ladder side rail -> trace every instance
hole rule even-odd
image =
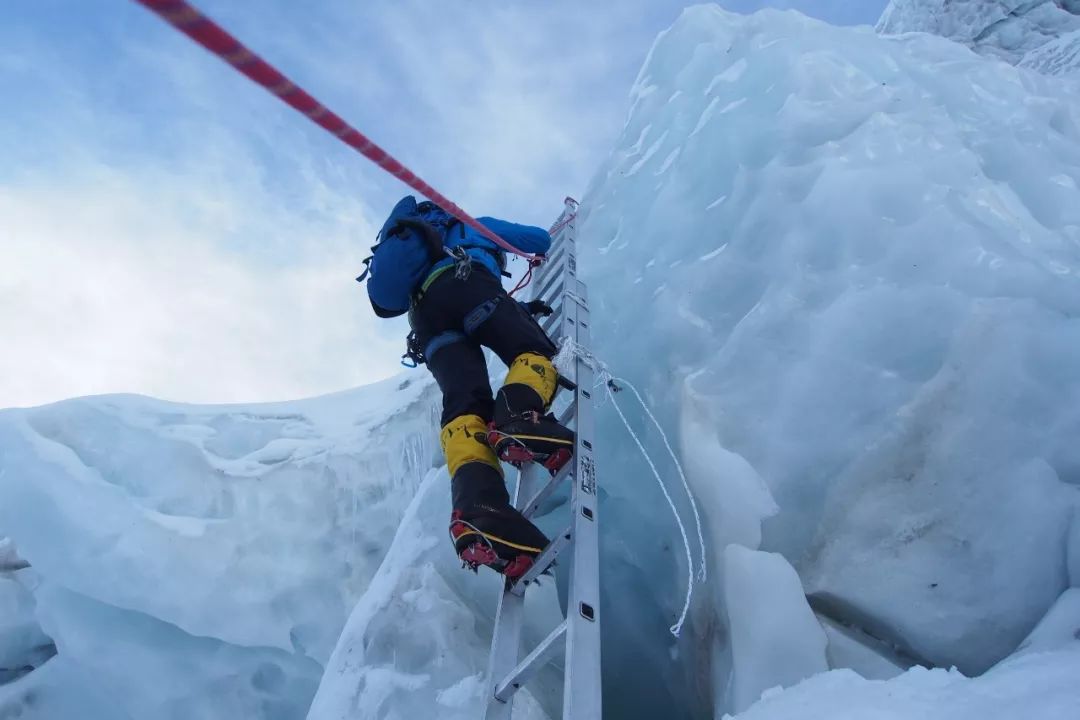
[[[593,414],[592,398],[593,370],[579,357],[575,362],[573,378],[577,385],[572,402],[560,414],[559,421],[575,427],[577,445],[573,461],[553,478],[533,464],[519,471],[513,498],[514,506],[531,514],[564,478],[571,482],[570,525],[542,552],[532,576],[524,577],[516,586],[504,586],[499,599],[487,676],[490,693],[484,720],[511,720],[513,694],[560,650],[565,650],[565,665],[563,720],[601,720],[599,578],[596,478],[592,444]],[[549,304],[558,308],[541,324],[546,333],[561,325],[562,333],[587,347],[589,342],[589,315],[586,286],[576,278],[576,224],[570,221],[556,232],[549,257],[556,260],[538,269],[536,299],[554,289]],[[519,663],[524,617],[524,595],[528,584],[549,559],[562,555],[570,556],[567,618]],[[568,200],[560,221],[575,210]]]
[[[525,605],[523,596],[515,595],[505,590],[500,593],[497,609],[487,674],[487,684],[490,694],[484,720],[511,720],[512,708],[512,701],[503,701],[495,696],[496,686],[506,669],[517,666],[520,658]],[[530,465],[518,471],[516,485],[512,498],[513,505],[517,507],[535,494],[538,483],[533,480],[536,468]]]
[[[570,553],[564,693],[563,720],[598,720],[602,717],[600,623],[598,508],[596,468],[592,443],[593,436],[594,410],[590,389],[594,382],[594,371],[579,357],[576,364],[577,445],[574,458],[575,465],[571,495],[571,525],[574,542]],[[566,317],[571,336],[582,346],[590,347],[589,309],[580,302],[567,303]],[[576,281],[577,296],[587,303],[587,288],[583,282]]]

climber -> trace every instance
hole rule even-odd
[[[509,297],[500,282],[505,273],[505,252],[478,232],[454,218],[433,203],[407,196],[396,205],[383,227],[369,263],[368,294],[377,316],[390,317],[408,312],[411,329],[406,356],[417,363],[426,362],[443,394],[441,442],[451,476],[452,510],[450,532],[459,558],[473,570],[484,564],[512,579],[525,573],[549,540],[511,505],[500,461],[542,463],[553,473],[570,459],[575,436],[548,412],[560,380],[551,360],[558,350],[533,317],[537,314],[549,315],[553,310],[540,301],[522,304]],[[552,237],[544,229],[480,217],[479,222],[522,252],[541,255],[549,249]],[[493,397],[482,347],[490,348],[510,368],[504,384]]]

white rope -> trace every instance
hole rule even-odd
[[[683,542],[688,566],[687,589],[684,605],[678,620],[669,630],[678,638],[689,611],[694,587],[693,557],[684,523],[666,486],[651,457],[616,401],[611,381],[623,384],[631,388],[639,402],[660,433],[669,452],[674,460],[694,512],[701,557],[701,565],[698,575],[704,582],[706,577],[705,564],[705,548],[697,506],[682,468],[662,428],[634,386],[624,379],[615,379],[606,364],[601,361],[590,351],[566,335],[560,341],[559,351],[552,363],[562,374],[568,374],[575,360],[580,360],[597,374],[596,386],[604,385],[616,411],[650,468],[673,514]]]
[[[696,526],[701,558],[701,564],[699,568],[699,579],[703,582],[707,580],[707,574],[705,558],[705,544],[702,531],[702,525],[696,501],[690,488],[688,480],[677,456],[673,449],[665,432],[656,418],[644,401],[635,386],[627,380],[620,378],[614,378],[617,385],[629,387],[641,405],[643,409],[658,431],[675,465],[692,508]]]
[[[683,542],[689,569],[686,595],[684,605],[678,621],[668,629],[674,636],[678,637],[689,611],[694,585],[693,561],[689,542],[683,522],[667,489],[656,467],[639,438],[632,429],[627,419],[615,400],[613,391],[610,385],[606,385],[608,394],[616,411],[630,435],[641,452],[653,473],[676,520]]]

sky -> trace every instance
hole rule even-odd
[[[0,407],[39,405],[74,396],[132,392],[183,402],[220,403],[286,400],[350,388],[397,374],[407,328],[403,321],[376,320],[356,277],[387,211],[407,189],[129,0],[9,0],[0,33],[0,378]],[[444,0],[201,0],[198,7],[468,211],[544,226],[555,220],[565,195],[580,196],[625,122],[629,89],[654,39],[688,3],[671,0],[474,0],[450,3]],[[794,9],[836,24],[873,24],[887,0],[728,0],[719,4],[744,14],[766,6]]]

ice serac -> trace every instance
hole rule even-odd
[[[756,521],[762,522],[761,550],[782,553],[798,571],[807,592],[909,657],[979,673],[1011,653],[1065,589],[1067,533],[1080,486],[1080,260],[1080,100],[1076,86],[981,58],[960,45],[926,34],[883,36],[865,29],[835,28],[792,12],[765,11],[744,17],[706,6],[687,10],[655,45],[633,89],[626,127],[584,198],[579,222],[581,271],[591,287],[594,351],[618,374],[634,382],[677,444],[701,502],[725,502],[724,509],[703,508],[711,554],[718,540],[754,545]],[[677,613],[685,576],[677,533],[645,467],[631,452],[618,416],[601,406],[596,444],[610,500],[602,514],[610,562],[632,557],[645,568],[665,618]],[[697,608],[693,643],[678,644],[677,668],[702,675],[724,611],[722,594],[705,592],[715,614]],[[616,396],[674,488],[678,483],[662,442],[626,392]],[[675,545],[666,567],[649,546],[661,540]],[[697,677],[678,696],[695,698]]]
[[[733,657],[732,702],[736,712],[744,710],[759,699],[763,691],[776,687],[788,687],[829,668],[825,656],[826,636],[807,603],[798,575],[781,555],[751,550],[732,544],[725,551],[724,595]]]
[[[7,643],[0,633],[0,646],[24,652],[41,644],[41,634],[55,644],[56,657],[0,689],[0,713],[22,711],[27,718],[51,717],[46,709],[71,703],[97,708],[83,689],[120,699],[80,715],[91,720],[133,717],[207,717],[296,718],[305,712],[348,613],[377,572],[408,502],[435,459],[435,389],[426,377],[398,378],[354,391],[298,402],[243,406],[189,406],[130,396],[79,399],[40,408],[0,412],[0,533],[17,540],[20,556],[31,563],[35,579],[20,586],[32,590],[33,615],[41,630],[21,622],[23,641]],[[7,582],[2,594],[24,608],[28,599]],[[37,697],[40,703],[23,704],[22,697]]]
[[[1075,0],[892,0],[880,18],[877,28],[880,32],[890,34],[921,32],[936,34],[966,45],[982,54],[1053,75],[1071,74],[1080,70],[1080,49],[1077,34],[1080,29],[1080,3]]]

